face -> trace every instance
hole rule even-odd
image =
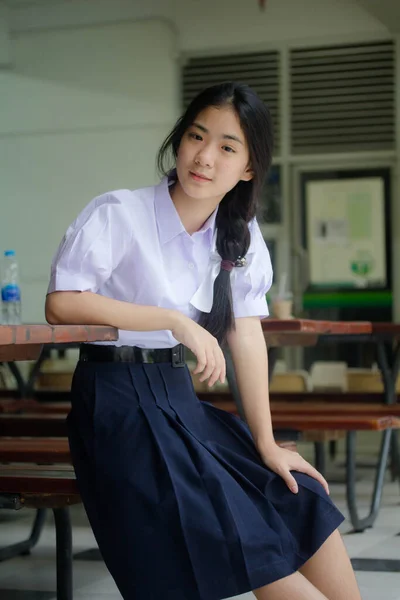
[[[229,191],[241,180],[248,181],[252,178],[253,174],[249,165],[249,153],[246,139],[235,111],[230,106],[218,108],[209,107],[198,114],[194,122],[187,130],[183,136],[179,147],[176,165],[179,184],[188,196],[197,199],[214,199],[219,202],[224,196]]]

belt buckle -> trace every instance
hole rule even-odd
[[[184,367],[185,365],[184,349],[183,345],[180,344],[172,349],[172,358],[171,362],[173,368],[177,368]]]

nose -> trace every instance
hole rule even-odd
[[[204,145],[199,151],[196,155],[195,159],[195,163],[202,167],[212,167],[214,163],[214,160],[213,151],[210,145]]]

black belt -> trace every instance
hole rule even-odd
[[[180,344],[172,348],[158,349],[146,349],[133,346],[97,345],[87,344],[81,344],[80,349],[79,360],[86,362],[119,362],[142,363],[163,363],[161,362],[171,363],[173,367],[181,367],[185,366],[185,353],[184,346]]]

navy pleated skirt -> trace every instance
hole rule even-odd
[[[247,592],[291,574],[309,559],[344,519],[318,482],[304,474],[294,473],[299,486],[298,495],[291,493],[282,479],[263,464],[247,427],[239,418],[198,400],[187,368],[174,368],[168,363],[147,364],[79,362],[74,375],[72,393],[72,409],[68,419],[69,438],[78,484],[88,516],[103,558],[125,600],[218,600]]]

